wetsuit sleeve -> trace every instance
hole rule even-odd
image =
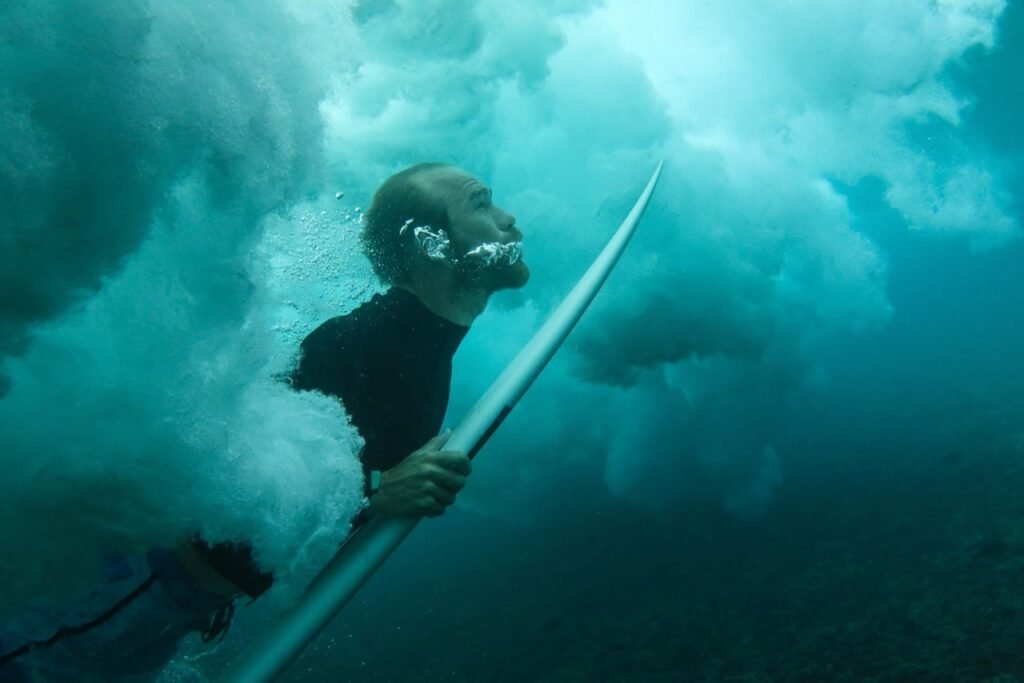
[[[223,542],[211,545],[199,537],[192,539],[192,546],[209,566],[251,598],[256,598],[272,586],[274,578],[272,573],[261,571],[253,558],[251,545],[245,542]]]

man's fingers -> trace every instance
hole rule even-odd
[[[454,501],[457,490],[454,490],[445,483],[441,482],[438,478],[434,477],[423,482],[422,490],[425,496],[444,506],[451,505]]]
[[[435,485],[431,488],[430,494],[433,499],[439,504],[443,506],[451,505],[455,499],[455,494],[456,493],[443,486]]]
[[[451,436],[453,430],[449,429],[446,429],[429,440],[418,450],[421,452],[437,451],[442,448]]]
[[[425,503],[421,508],[423,516],[430,517],[436,517],[440,516],[444,513],[445,507],[436,501],[431,500],[429,503]]]
[[[434,456],[434,462],[446,469],[464,476],[468,476],[471,471],[471,461],[465,453],[458,451],[438,451]]]
[[[435,465],[429,472],[430,480],[442,487],[454,493],[456,493],[464,487],[466,478],[465,475],[456,472],[439,465]]]

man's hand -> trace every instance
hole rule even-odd
[[[446,507],[454,501],[456,495],[464,486],[466,477],[470,472],[470,460],[464,452],[440,450],[451,435],[451,430],[446,430],[390,469],[382,472],[380,489],[371,499],[370,504],[373,512],[384,517],[435,517],[441,515]]]

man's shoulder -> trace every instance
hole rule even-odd
[[[377,295],[347,313],[328,319],[311,332],[301,343],[297,364],[291,375],[292,386],[301,390],[315,389],[328,393],[338,393],[343,384],[351,383],[353,374],[358,374],[374,364],[376,359],[388,345],[381,337],[381,295]]]
[[[301,344],[304,354],[314,349],[333,349],[349,347],[355,345],[371,336],[376,326],[374,322],[378,314],[377,310],[380,306],[379,294],[347,313],[328,319],[312,331]]]
[[[351,314],[346,314],[327,319],[306,336],[302,343],[303,350],[313,346],[318,346],[333,342],[341,342],[349,335],[360,327],[354,324]]]
[[[335,366],[351,357],[352,353],[367,344],[365,326],[355,324],[350,315],[342,315],[325,321],[306,337],[301,344],[299,356],[299,368],[320,367],[326,365]]]

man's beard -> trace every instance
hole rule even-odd
[[[464,262],[470,267],[476,266],[483,268],[505,264],[514,265],[521,259],[522,249],[522,241],[506,242],[490,242],[484,243],[467,252],[460,260]]]
[[[529,278],[529,270],[522,258],[522,243],[518,241],[509,243],[493,242],[485,243],[469,251],[456,262],[456,268],[461,278],[467,285],[483,287],[491,291],[520,288],[525,285]]]

